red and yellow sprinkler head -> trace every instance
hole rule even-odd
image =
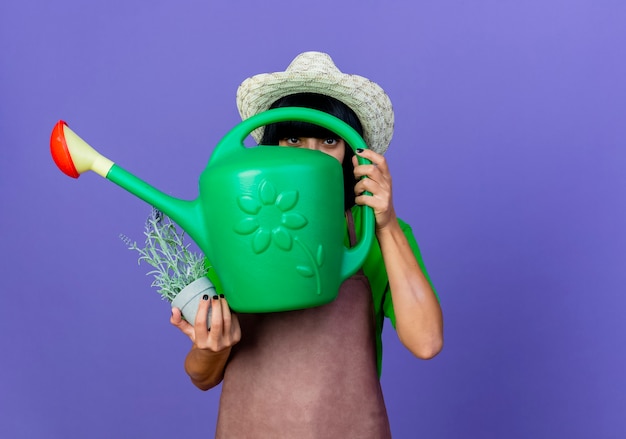
[[[50,147],[52,158],[59,169],[65,174],[73,178],[77,178],[84,172],[91,170],[106,178],[107,175],[114,163],[110,160],[100,154],[70,129],[68,125],[64,121],[60,120],[54,127],[51,134]]]

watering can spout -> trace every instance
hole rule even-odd
[[[55,163],[63,173],[73,178],[77,178],[83,173],[90,170],[115,183],[124,189],[162,211],[181,227],[205,252],[208,241],[205,230],[199,226],[201,223],[202,210],[198,200],[191,201],[178,199],[170,196],[155,188],[122,168],[98,152],[69,128],[65,121],[59,121],[53,129],[50,142],[51,154]]]
[[[181,227],[205,254],[229,297],[229,306],[238,313],[276,312],[308,308],[328,303],[336,298],[341,284],[364,264],[374,238],[374,214],[371,207],[360,206],[361,228],[357,245],[348,249],[343,244],[345,234],[343,188],[344,184],[341,165],[335,158],[320,151],[274,146],[247,148],[244,144],[246,137],[255,129],[272,124],[292,120],[313,123],[334,132],[354,149],[367,148],[365,141],[353,128],[330,114],[307,108],[288,107],[268,110],[243,121],[228,133],[215,148],[211,159],[199,180],[199,197],[192,201],[176,199],[163,193],[123,169],[96,151],[77,135],[62,121],[55,126],[51,140],[51,153],[58,167],[69,176],[76,178],[82,173],[90,170],[113,182],[162,211]],[[358,157],[359,163],[365,163],[363,157]]]

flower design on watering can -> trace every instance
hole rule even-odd
[[[316,277],[318,286],[317,294],[321,294],[319,268],[324,262],[324,250],[320,243],[315,256],[297,236],[291,232],[304,228],[309,222],[302,214],[293,211],[298,201],[298,191],[285,191],[279,192],[272,183],[265,179],[258,186],[258,197],[243,195],[238,198],[237,202],[240,209],[246,216],[234,227],[234,231],[241,235],[252,235],[251,245],[254,254],[261,254],[269,248],[272,242],[280,249],[284,251],[291,251],[294,242],[302,249],[310,263],[295,266],[296,270],[302,277]]]

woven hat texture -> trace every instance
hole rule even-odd
[[[284,72],[267,73],[256,75],[245,80],[239,87],[237,93],[237,107],[243,120],[267,110],[276,100],[291,94],[307,92],[330,96],[344,103],[354,111],[362,125],[364,131],[363,138],[370,149],[381,154],[387,150],[393,134],[394,122],[394,114],[390,99],[379,85],[362,76],[342,73],[336,66],[328,54],[319,52],[304,52],[296,57]],[[263,136],[263,127],[250,133],[258,143]]]

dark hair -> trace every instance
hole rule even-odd
[[[287,107],[304,107],[326,112],[340,119],[357,131],[363,137],[363,128],[355,112],[342,102],[332,97],[315,93],[297,93],[280,98],[271,105],[269,109]],[[336,133],[324,128],[310,123],[295,121],[287,121],[267,125],[264,129],[264,133],[260,145],[277,145],[281,139],[292,137],[310,137],[322,139],[331,138],[340,138]],[[353,172],[352,158],[354,153],[350,145],[346,144],[344,158],[342,163],[344,184],[344,207],[346,211],[355,204],[354,188],[356,181]]]

